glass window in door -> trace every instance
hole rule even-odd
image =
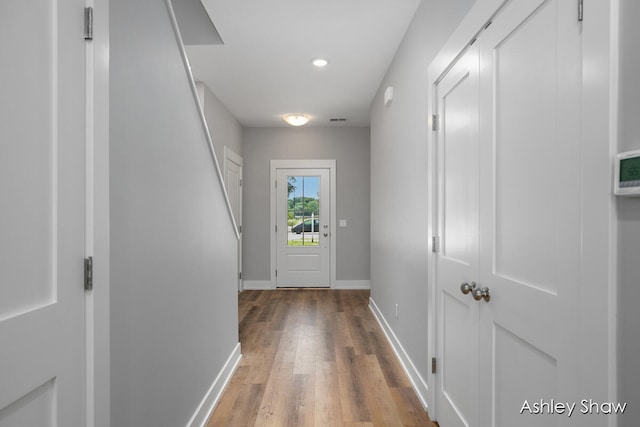
[[[318,246],[320,234],[320,220],[319,216],[320,200],[319,194],[320,176],[288,176],[287,182],[288,186],[288,203],[287,216],[288,234],[288,246]]]

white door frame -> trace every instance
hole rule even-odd
[[[242,250],[243,236],[242,232],[243,214],[243,192],[242,188],[243,172],[243,158],[225,145],[224,148],[223,171],[223,176],[226,180],[227,174],[227,161],[234,163],[239,166],[240,172],[240,180],[238,192],[239,192],[239,200],[238,217],[234,218],[236,227],[237,227],[239,237],[238,240],[238,290],[239,292],[243,290],[243,281],[241,273],[242,271]],[[225,187],[227,184],[225,181]]]
[[[590,352],[592,359],[577,361],[580,374],[580,388],[598,395],[594,400],[617,402],[617,350],[616,329],[617,279],[616,266],[617,226],[614,199],[611,194],[613,172],[611,159],[617,148],[617,78],[619,0],[584,0],[583,43],[583,69],[590,74],[582,83],[582,153],[583,164],[581,182],[582,188],[587,189],[593,194],[582,201],[583,241],[583,262],[581,266],[581,292],[578,296],[580,309],[578,314],[583,332],[579,339],[579,348]],[[478,0],[428,67],[428,118],[436,112],[435,86],[478,33],[505,2],[501,0]],[[428,272],[428,345],[430,358],[435,358],[437,353],[436,344],[437,317],[436,312],[435,256],[430,251],[427,256]],[[428,138],[429,172],[427,186],[429,192],[427,217],[429,237],[437,235],[434,190],[437,183],[435,156],[435,132],[429,132]],[[427,376],[428,392],[427,401],[431,418],[437,420],[434,403],[435,373],[428,372]],[[594,346],[594,330],[602,337],[599,343],[607,342],[607,346]],[[616,426],[615,417],[608,417],[608,426]],[[593,360],[602,368],[594,372]],[[602,421],[593,417],[593,426]],[[601,310],[590,310],[595,306],[601,306]],[[606,384],[606,390],[602,390],[601,384]]]
[[[334,288],[336,284],[336,220],[337,216],[336,203],[336,160],[271,160],[270,169],[270,256],[271,275],[270,276],[271,288],[275,289],[277,284],[276,275],[275,273],[277,266],[276,221],[276,195],[277,195],[275,183],[276,179],[277,169],[329,169],[330,177],[330,236],[333,236],[330,240],[330,288]]]
[[[87,216],[93,221],[92,247],[87,247],[87,256],[94,256],[93,291],[86,292],[87,310],[86,319],[87,341],[86,353],[87,357],[87,427],[111,425],[110,416],[110,303],[110,236],[109,135],[110,120],[109,113],[109,0],[88,0],[87,4],[94,7],[94,38],[86,47],[92,50],[92,55],[86,59],[93,63],[93,92],[88,95],[87,104],[94,107],[88,118],[90,127],[87,131],[87,138],[93,137],[93,157],[89,166],[92,170],[93,199],[92,206],[87,206]]]

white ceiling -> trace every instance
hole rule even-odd
[[[287,113],[307,113],[313,118],[307,126],[368,126],[370,104],[421,0],[201,0],[225,44],[187,46],[187,53],[195,79],[203,81],[244,127],[269,127],[286,126],[281,117]],[[331,62],[323,69],[314,68],[310,61],[315,57],[325,57]],[[329,118],[347,118],[346,122],[336,124],[329,122]]]

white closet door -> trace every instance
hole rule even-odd
[[[84,291],[83,284],[85,184],[84,121],[85,114],[84,77],[85,68],[83,27],[84,3],[76,0],[55,1],[47,0],[5,0],[0,3],[0,159],[0,359],[0,426],[60,426],[79,427],[85,425],[84,360]]]
[[[437,141],[438,211],[438,232],[441,241],[440,250],[436,255],[437,299],[437,342],[439,366],[439,373],[436,377],[436,410],[440,424],[449,427],[477,425],[478,413],[478,327],[479,305],[468,291],[479,278],[478,240],[479,236],[478,173],[478,69],[479,63],[477,50],[471,47],[436,87],[440,128]],[[467,286],[467,293],[463,294],[461,286]]]
[[[477,41],[481,56],[480,133],[481,137],[480,222],[480,286],[489,287],[490,302],[480,301],[480,426],[540,426],[541,418],[526,411],[520,414],[525,402],[548,401],[575,402],[577,397],[576,371],[578,326],[577,310],[581,255],[581,170],[580,166],[581,38],[575,2],[560,0],[513,0],[495,19]],[[562,424],[573,422],[564,414]]]
[[[442,242],[441,252],[436,255],[437,293],[437,349],[440,368],[436,380],[436,412],[439,423],[449,426],[538,426],[541,422],[533,403],[580,402],[577,372],[579,324],[577,319],[581,263],[581,204],[585,193],[581,184],[581,33],[574,2],[559,0],[514,0],[507,4],[436,87],[441,128],[438,133],[438,227]],[[475,282],[477,287],[467,295],[460,294],[459,284]],[[563,423],[575,423],[578,417],[568,418],[568,406]]]

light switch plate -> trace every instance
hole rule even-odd
[[[339,220],[339,227],[343,228],[346,227],[347,227],[347,221],[346,219],[343,219]]]

